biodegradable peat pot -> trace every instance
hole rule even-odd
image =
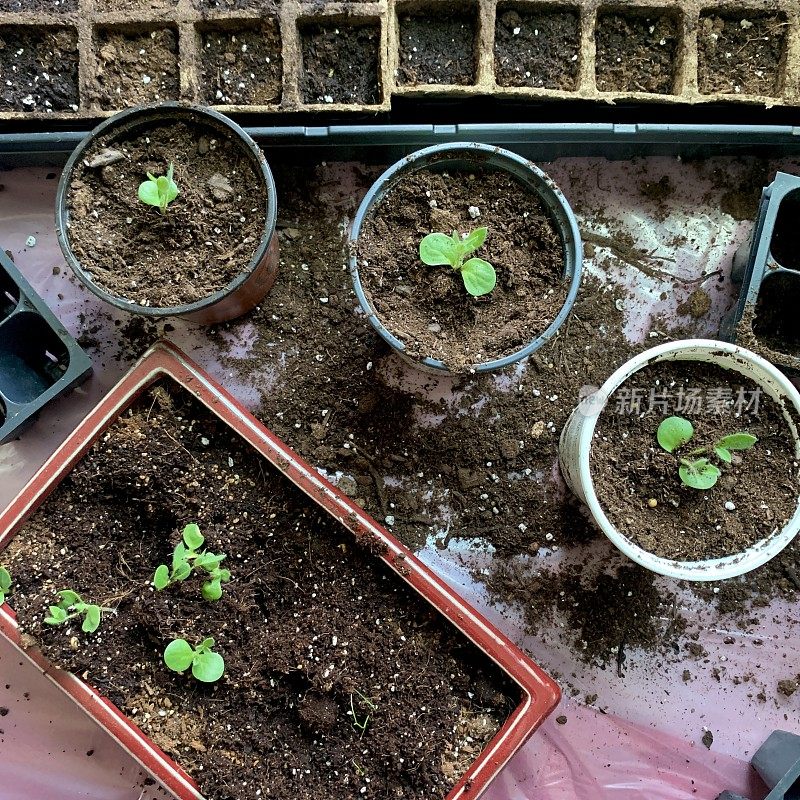
[[[743,574],[767,562],[791,542],[800,527],[800,509],[798,505],[796,460],[800,455],[800,440],[795,420],[800,418],[800,394],[790,381],[770,363],[749,351],[731,344],[711,340],[691,339],[657,346],[636,356],[616,370],[599,390],[585,399],[572,413],[560,435],[559,462],[566,483],[587,506],[595,522],[616,547],[639,564],[657,573],[676,578],[696,581],[719,580]],[[786,425],[780,436],[786,451],[781,455],[792,471],[793,498],[787,493],[784,499],[788,511],[786,523],[741,551],[717,557],[689,560],[659,556],[639,545],[610,521],[608,511],[598,498],[596,466],[593,447],[598,441],[596,428],[611,400],[635,396],[633,376],[656,365],[671,369],[673,362],[686,362],[686,370],[698,370],[697,362],[704,364],[702,371],[711,375],[718,369],[742,382],[750,381],[758,388],[762,400],[771,399],[773,414]],[[702,500],[720,519],[740,511],[732,501],[726,501],[726,491],[735,491],[732,481],[724,472],[718,484],[709,490],[701,491],[680,485],[675,458],[673,472],[661,483],[670,490],[661,495],[672,499],[665,502],[653,496],[657,505],[650,509],[653,513],[670,514],[680,505]],[[745,493],[754,504],[760,503],[770,484],[786,483],[786,476],[770,475],[768,460],[757,486]],[[749,519],[740,520],[740,527],[755,531],[769,512],[766,505],[759,505]],[[667,459],[654,440],[659,419],[675,413],[662,407],[660,416],[650,416],[649,435],[655,454]],[[625,482],[629,461],[615,465],[614,481]],[[748,428],[726,413],[727,434]],[[758,457],[756,448],[741,454],[742,464]],[[764,449],[769,443],[762,443],[764,458],[778,458],[779,454]],[[663,390],[674,389],[673,398],[681,390],[674,381]],[[635,501],[647,504],[649,495],[641,494]],[[703,418],[697,417],[696,431],[700,431]],[[614,394],[627,386],[629,390],[620,396]],[[640,466],[634,465],[644,472],[651,467]],[[646,387],[640,391],[640,400],[647,391]]]
[[[577,222],[567,201],[552,180],[529,160],[501,148],[477,143],[449,143],[421,149],[397,162],[379,177],[362,200],[349,233],[349,266],[358,300],[373,327],[394,350],[413,365],[438,374],[485,372],[501,369],[534,353],[554,336],[570,312],[579,287],[583,254]],[[489,229],[485,243],[471,255],[492,261],[497,273],[497,286],[490,294],[473,299],[466,291],[459,274],[449,266],[426,266],[419,258],[419,243],[428,232],[450,233],[457,229],[462,235],[481,226]]]
[[[138,759],[165,788],[183,800],[202,797],[196,782],[126,715],[83,680],[55,668],[24,634],[34,634],[45,651],[80,667],[79,671],[140,712],[135,719],[210,786],[214,798],[297,797],[310,787],[309,772],[331,789],[307,796],[370,798],[393,776],[394,796],[416,797],[414,764],[435,768],[447,799],[477,798],[555,706],[560,695],[556,684],[512,643],[430,571],[411,552],[306,464],[176,348],[159,343],[111,390],[0,516],[0,544],[14,580],[12,606],[0,608],[0,631]],[[189,581],[157,593],[147,587],[153,565],[171,552],[176,511],[198,517],[215,552],[226,551],[233,578],[216,604],[204,602]],[[42,578],[50,592],[52,530],[58,524],[59,586],[91,571],[96,598],[119,609],[93,634],[42,625],[39,609]],[[164,642],[153,640],[154,629],[166,624],[172,639],[175,624],[213,631],[228,670],[216,684],[204,685],[167,671],[159,658]],[[437,741],[455,735],[450,724],[462,698],[482,697],[470,720],[501,702],[503,711],[476,760],[470,755],[461,774],[445,774]],[[145,706],[155,703],[164,713],[150,713],[137,698],[142,681],[150,687]],[[101,657],[99,650],[116,647],[121,640],[128,660]],[[210,480],[193,486],[198,462],[211,464]],[[425,676],[438,675],[435,684],[406,672],[421,658]],[[420,722],[434,729],[419,751]],[[418,708],[417,691],[433,697],[432,707]],[[336,749],[336,765],[328,770],[324,747]],[[216,505],[216,483],[225,488],[225,508]],[[257,653],[247,647],[255,637],[269,643]],[[87,546],[76,541],[79,524],[91,541]],[[402,748],[393,750],[391,730],[399,734]],[[110,456],[117,466],[94,472]],[[151,435],[143,436],[138,420],[146,420]],[[368,648],[360,647],[359,631],[369,636]],[[74,518],[76,512],[91,520],[87,526]],[[108,489],[114,486],[120,499],[116,504]],[[114,527],[114,541],[108,541],[109,520]],[[388,684],[378,677],[387,670],[392,678]],[[84,496],[87,475],[94,489]],[[392,641],[386,650],[371,642]],[[297,503],[309,512],[297,517]],[[359,701],[369,695],[375,708]],[[358,766],[349,764],[353,747]],[[353,728],[357,718],[366,730]]]
[[[178,316],[204,325],[236,318],[252,309],[270,289],[277,274],[279,258],[276,232],[277,201],[274,180],[263,153],[242,128],[218,112],[199,107],[166,103],[126,110],[101,123],[75,149],[61,174],[56,201],[56,225],[59,243],[67,263],[83,283],[100,298],[125,311],[154,318]],[[139,201],[136,191],[149,172],[158,177],[166,174],[170,162],[174,164],[174,178],[181,192],[164,213]]]

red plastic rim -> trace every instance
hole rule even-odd
[[[275,467],[358,538],[372,537],[386,547],[382,558],[390,568],[486,654],[522,689],[523,698],[498,732],[444,800],[478,798],[514,754],[559,703],[560,691],[556,683],[535,663],[431,571],[410,550],[315,471],[181,351],[169,343],[160,342],[153,346],[97,405],[0,515],[0,550],[6,546],[17,531],[118,416],[150,385],[165,376],[180,384],[247,441]],[[112,704],[84,682],[70,674],[54,669],[39,652],[25,651],[26,656],[107,731],[160,782],[182,800],[200,800],[201,796],[193,780]],[[12,611],[6,606],[0,608],[0,633],[19,647],[19,634]]]

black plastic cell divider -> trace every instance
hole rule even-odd
[[[753,155],[775,157],[800,154],[800,126],[782,125],[719,125],[600,123],[553,123],[469,124],[411,125],[244,126],[246,130],[268,153],[279,150],[281,159],[312,163],[316,160],[356,160],[374,163],[388,163],[415,149],[444,142],[473,141],[506,147],[535,160],[546,161],[565,156],[595,156],[616,159],[658,155],[703,158],[719,155]],[[0,169],[18,166],[61,165],[86,133],[82,130],[49,133],[0,133]]]
[[[36,418],[45,405],[70,391],[88,378],[92,371],[91,361],[23,276],[4,251],[0,250],[0,445],[18,437]]]

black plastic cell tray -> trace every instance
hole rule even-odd
[[[92,371],[91,361],[4,252],[0,249],[0,445],[17,438],[49,402],[67,393],[87,379]]]

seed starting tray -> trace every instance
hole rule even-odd
[[[653,102],[674,104],[727,103],[790,106],[800,103],[800,16],[795,0],[746,0],[722,7],[710,0],[639,0],[634,4],[605,5],[598,0],[553,0],[544,4],[530,0],[385,0],[370,2],[303,3],[289,0],[0,0],[0,120],[87,120],[100,118],[132,105],[173,99],[205,104],[229,113],[344,112],[388,113],[395,97],[462,99],[479,95],[519,101],[568,100]],[[635,50],[627,55],[616,45],[628,41]],[[751,53],[757,61],[742,69]],[[448,42],[447,58],[442,57],[443,42]]]

